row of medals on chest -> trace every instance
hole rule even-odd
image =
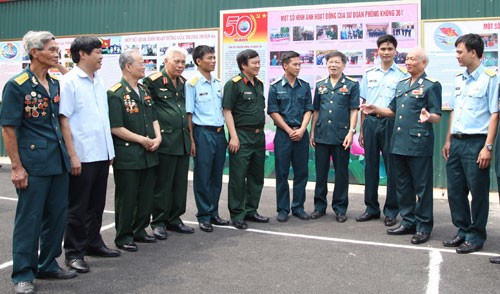
[[[49,98],[45,97],[42,98],[42,95],[32,91],[31,93],[26,95],[24,103],[25,105],[24,110],[25,108],[25,117],[32,117],[36,118],[41,115],[43,117],[47,115],[46,109],[48,108],[49,104]],[[58,103],[60,99],[58,93],[53,99],[53,103]]]
[[[124,104],[127,112],[130,113],[137,113],[139,112],[139,108],[134,98],[133,100],[129,94],[125,94],[123,98],[124,100]],[[144,102],[146,105],[147,106],[152,106],[152,104],[151,97],[148,95],[144,97]],[[127,87],[127,91],[130,92],[130,91]]]

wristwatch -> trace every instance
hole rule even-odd
[[[488,151],[492,151],[493,147],[493,145],[491,144],[487,144],[486,142],[485,146]]]
[[[349,131],[353,133],[354,134],[356,134],[356,129],[350,129]]]

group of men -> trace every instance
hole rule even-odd
[[[19,197],[14,227],[12,280],[17,293],[35,293],[33,279],[68,279],[90,270],[84,256],[118,257],[121,251],[108,248],[100,235],[110,164],[114,169],[116,246],[121,250],[133,252],[138,250],[137,242],[149,243],[167,239],[167,230],[190,234],[195,230],[180,219],[186,210],[189,158],[194,157],[194,193],[200,230],[211,233],[216,225],[248,229],[247,221],[266,223],[270,219],[259,214],[258,209],[264,180],[265,138],[264,131],[266,102],[263,82],[259,79],[260,59],[256,51],[249,49],[239,53],[236,59],[240,73],[222,85],[221,81],[212,75],[216,64],[215,49],[201,44],[191,53],[199,70],[188,80],[184,79],[187,51],[174,45],[165,52],[164,69],[145,78],[145,61],[139,51],[127,50],[118,57],[123,79],[106,92],[98,72],[102,62],[102,47],[98,37],[77,37],[71,45],[71,54],[76,66],[59,81],[47,72],[58,65],[58,45],[50,32],[28,32],[22,39],[32,64],[5,85],[0,120],[4,142],[12,164],[11,178]],[[335,186],[331,205],[338,223],[347,221],[349,150],[354,140],[359,109],[361,113],[359,143],[365,150],[365,212],[355,220],[361,222],[378,219],[383,212],[388,235],[412,234],[411,243],[420,244],[428,241],[433,227],[432,162],[434,140],[433,127],[441,118],[441,84],[424,73],[429,60],[423,48],[412,49],[405,58],[406,69],[395,65],[397,41],[391,34],[378,37],[377,45],[381,63],[367,71],[361,83],[343,74],[348,59],[342,52],[334,51],[324,56],[329,75],[317,83],[312,97],[310,85],[299,77],[301,62],[300,55],[292,51],[281,54],[284,75],[270,85],[266,110],[276,126],[275,149],[277,221],[286,223],[290,213],[301,220],[318,219],[326,214],[328,177],[331,157],[335,171]],[[457,76],[449,129],[443,151],[447,164],[449,202],[453,224],[459,229],[452,239],[443,241],[444,246],[457,248],[457,253],[470,253],[481,249],[485,241],[488,212],[489,169],[498,123],[498,78],[481,64],[484,45],[480,36],[468,33],[456,41],[457,60],[467,70]],[[315,149],[316,182],[313,213],[304,211],[308,176],[309,145]],[[229,153],[228,205],[231,221],[219,217],[219,202],[226,149]],[[387,196],[382,212],[378,201],[379,167],[380,152],[387,171]],[[66,263],[70,270],[64,270],[57,263],[63,237]],[[291,164],[294,176],[291,201],[288,180]],[[492,257],[491,262],[500,264],[500,258]],[[153,231],[152,236],[145,231],[149,225]],[[398,213],[403,217],[396,227]]]

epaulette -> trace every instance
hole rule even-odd
[[[185,83],[187,79],[181,75],[180,74],[179,78],[182,84],[183,83],[184,84]]]
[[[197,76],[194,76],[188,80],[188,84],[192,86],[193,88],[199,80],[199,76],[195,75]]]
[[[55,80],[59,80],[59,76],[51,74],[50,73],[50,77]]]
[[[356,83],[359,81],[357,79],[347,76],[344,77],[351,81]]]
[[[153,74],[152,74],[149,76],[147,77],[150,79],[153,81],[154,81],[163,76],[162,72],[158,72]]]
[[[121,89],[122,85],[121,83],[116,83],[118,84],[113,85],[110,89],[111,92],[116,92],[120,87]]]
[[[278,79],[274,81],[269,85],[273,85],[281,81],[281,79]]]
[[[371,71],[379,67],[376,66],[374,66],[369,68],[365,71],[367,72]]]
[[[401,66],[397,66],[398,69],[405,74],[409,73],[408,72],[407,69]]]
[[[490,69],[484,69],[484,71],[488,76],[493,77],[496,75],[496,72]]]
[[[234,77],[233,76],[232,81],[235,83],[239,82],[239,81],[243,78],[239,75]]]
[[[326,78],[322,78],[316,81],[316,83],[319,83],[324,81],[328,79],[330,77],[324,77]]]
[[[437,82],[437,80],[433,78],[431,78],[427,76],[424,78],[426,79],[433,83]]]
[[[22,74],[14,79],[15,82],[19,85],[21,85],[26,82],[29,78],[28,72],[27,74],[26,72]]]
[[[265,83],[264,82],[260,77],[256,76],[255,78],[261,82],[261,83]]]

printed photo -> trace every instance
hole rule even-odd
[[[337,25],[322,25],[316,27],[316,40],[337,40],[338,38],[338,29]]]
[[[278,28],[271,28],[270,31],[270,42],[286,42],[290,41],[290,28],[288,27],[282,27]]]
[[[314,40],[314,26],[295,26],[297,27],[293,27],[293,41],[310,41]]]
[[[393,22],[392,25],[392,35],[398,39],[398,40],[403,39],[413,39],[417,37],[416,35],[415,28],[416,27],[414,23],[408,22]]]
[[[346,40],[363,39],[363,24],[345,24],[341,26],[340,33],[341,40]]]
[[[375,39],[383,35],[384,35],[388,34],[389,24],[387,23],[383,23],[385,24],[366,24],[366,26],[367,34],[368,38],[375,38]]]

